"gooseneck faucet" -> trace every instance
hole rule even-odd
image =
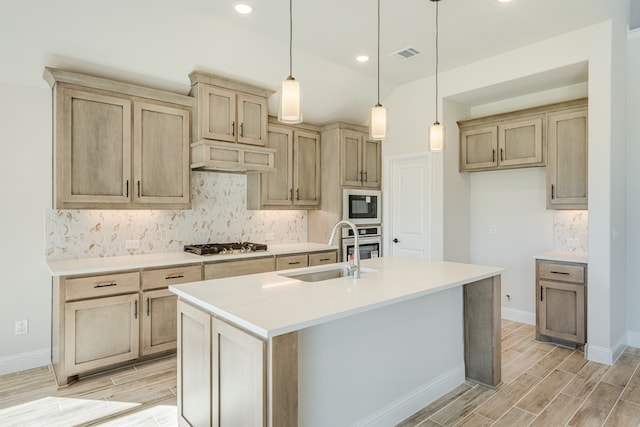
[[[328,245],[332,245],[335,233],[337,229],[340,225],[346,225],[350,227],[353,231],[354,237],[354,260],[353,265],[349,264],[349,268],[353,271],[353,278],[357,280],[360,276],[360,262],[359,239],[358,232],[356,226],[351,222],[346,220],[342,220],[337,222],[334,226],[329,238]]]

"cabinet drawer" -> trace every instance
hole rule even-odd
[[[538,262],[538,275],[539,279],[551,280],[585,284],[585,265],[580,264],[564,263],[542,262]]]
[[[154,270],[142,271],[142,289],[145,290],[157,288],[165,288],[170,285],[198,281],[202,280],[201,268],[200,265],[191,265],[187,266],[179,266]]]
[[[329,251],[325,252],[310,253],[308,256],[309,260],[309,265],[312,266],[335,263],[337,262],[337,251]]]
[[[66,289],[65,298],[66,301],[88,298],[92,298],[125,293],[138,292],[140,283],[139,272],[132,272],[130,273],[124,273],[68,279],[65,282]]]
[[[245,275],[273,271],[275,267],[274,259],[272,256],[269,257],[252,258],[240,260],[216,262],[210,263],[204,265],[204,279],[206,280]]]
[[[305,252],[305,254],[290,255],[282,256],[278,256],[276,260],[276,270],[282,270],[295,268],[308,267],[308,256]]]

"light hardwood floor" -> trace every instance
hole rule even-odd
[[[398,427],[499,426],[517,427],[526,426],[617,426],[640,426],[640,349],[628,348],[613,367],[585,361],[581,352],[535,341],[534,326],[502,320],[502,346],[503,384],[496,390],[470,383],[464,384],[401,423]],[[176,357],[171,356],[122,368],[87,378],[59,391],[47,366],[0,377],[0,426],[177,426],[176,403]]]

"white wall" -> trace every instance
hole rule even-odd
[[[612,294],[611,238],[612,142],[612,80],[621,76],[613,74],[611,63],[612,23],[607,21],[446,72],[440,75],[440,92],[444,99],[457,100],[458,96],[538,74],[582,63],[588,63],[589,126],[590,146],[589,159],[591,167],[589,173],[589,288],[588,293],[589,305],[588,322],[589,358],[610,364],[618,350],[619,318],[613,318],[611,302]],[[433,111],[428,100],[432,92],[432,79],[425,79],[402,86],[384,101],[390,112],[390,120],[399,120],[401,129],[396,131],[394,122],[388,143],[391,147],[382,150],[384,155],[401,151],[412,152],[420,149],[419,139],[433,119]],[[443,182],[440,192],[448,197],[469,197],[463,184],[449,190],[441,169],[434,180]],[[524,310],[533,307],[533,289],[529,294],[515,296],[518,306]],[[434,161],[451,169],[451,163],[434,156]],[[457,138],[447,138],[447,148],[458,143]],[[444,229],[443,222],[434,221],[434,229]],[[444,117],[446,124],[461,118]],[[456,238],[455,234],[445,236],[439,244],[444,245],[444,239]],[[554,245],[549,236],[549,250]],[[509,249],[502,249],[507,257]],[[612,329],[612,322],[616,322],[616,327]],[[543,244],[538,240],[535,246]],[[436,166],[433,173],[438,173]]]
[[[640,223],[640,171],[635,160],[640,157],[640,30],[635,30],[629,37],[628,43],[627,104],[627,149],[626,153],[627,165],[627,185],[626,189],[627,203],[627,244],[626,249],[627,271],[627,324],[629,345],[640,347]]]
[[[0,137],[2,165],[0,170],[3,204],[0,225],[0,266],[4,276],[0,286],[2,297],[0,319],[0,374],[6,366],[14,370],[46,364],[50,358],[50,309],[51,289],[50,278],[44,263],[45,233],[44,225],[45,211],[51,203],[51,94],[44,80],[41,89],[0,83]],[[16,336],[14,332],[14,320],[29,320],[29,334]]]

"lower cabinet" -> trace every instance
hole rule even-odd
[[[139,295],[133,294],[92,299],[65,304],[65,348],[69,350],[65,362],[66,375],[71,376],[108,365],[127,361],[137,358],[139,354]]]
[[[53,283],[52,326],[52,364],[58,385],[63,386],[76,379],[80,375],[105,369],[143,357],[175,350],[177,337],[177,320],[176,296],[167,290],[168,285],[201,280],[201,264],[146,270],[138,270],[80,277],[55,277]]]
[[[536,264],[537,288],[536,325],[537,339],[544,341],[556,341],[567,342],[582,345],[586,343],[586,265],[581,263],[574,263],[538,260]]]

